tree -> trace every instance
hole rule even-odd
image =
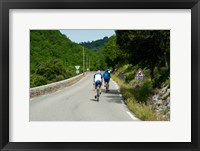
[[[56,30],[31,30],[30,33],[30,65],[31,83],[31,87],[45,84],[50,83],[57,81],[74,76],[75,74],[76,76],[75,69],[74,65],[82,65],[83,59],[82,46],[77,44],[73,42],[68,38],[64,35],[61,34],[60,31]],[[85,55],[91,56],[90,57],[90,58],[94,58],[95,54],[94,52],[88,49],[85,49]]]
[[[122,58],[123,55],[122,54],[119,48],[116,44],[116,36],[112,36],[108,39],[110,40],[104,45],[104,49],[103,54],[104,52],[105,60],[106,62],[108,67],[112,67],[113,72],[114,71],[117,63],[119,63]]]
[[[152,80],[154,77],[154,69],[155,67],[161,65],[164,61],[168,66],[169,62],[169,56],[170,38],[169,40],[170,31],[168,30],[117,30],[116,33],[117,39],[116,41],[120,49],[122,49],[124,52],[129,54],[128,57],[129,62],[133,64],[134,65],[138,64],[142,68],[146,67],[150,69],[150,75]]]

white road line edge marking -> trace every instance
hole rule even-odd
[[[122,99],[121,102],[124,106],[125,104],[123,100]]]
[[[133,120],[137,120],[140,121],[140,119],[139,119],[133,115],[130,111],[126,111],[126,112]],[[117,83],[111,79],[111,80],[114,84],[116,88],[117,87],[119,93],[120,91],[120,89]],[[124,107],[125,108],[127,109],[125,110],[129,110],[127,106],[122,99],[121,102]],[[121,96],[123,95],[119,94],[120,97],[123,97]]]
[[[136,118],[128,111],[125,112],[133,119],[136,120],[138,119]]]

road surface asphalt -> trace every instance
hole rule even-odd
[[[107,93],[105,93],[105,88],[106,87],[102,86],[102,92],[98,103],[94,97],[96,93],[93,89],[93,74],[88,72],[88,75],[73,85],[53,93],[41,96],[35,97],[30,99],[29,114],[30,121],[140,121],[134,115],[134,114],[129,111],[124,103],[118,88],[117,84],[112,80],[110,82],[110,91]]]

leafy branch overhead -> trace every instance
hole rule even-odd
[[[152,80],[154,77],[154,70],[156,66],[163,66],[165,65],[168,69],[170,60],[169,61],[170,55],[170,31],[168,30],[117,30],[116,33],[117,39],[117,43],[120,48],[123,52],[128,54],[128,58],[127,58],[131,64],[135,65],[137,64],[143,68],[145,67],[150,69],[150,73]]]

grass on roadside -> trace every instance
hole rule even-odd
[[[134,92],[133,86],[129,83],[125,83],[124,81],[120,79],[115,75],[113,73],[112,78],[113,80],[117,82],[121,89],[121,92],[125,102],[130,110],[140,119],[146,121],[155,121],[160,120],[160,117],[151,109],[151,105],[147,104],[149,103],[140,102],[136,101],[136,98],[134,97],[145,99],[140,96],[141,95],[143,94],[139,94],[137,95],[139,96],[134,96],[134,94],[136,95],[137,93]],[[145,90],[146,92],[146,87]]]

